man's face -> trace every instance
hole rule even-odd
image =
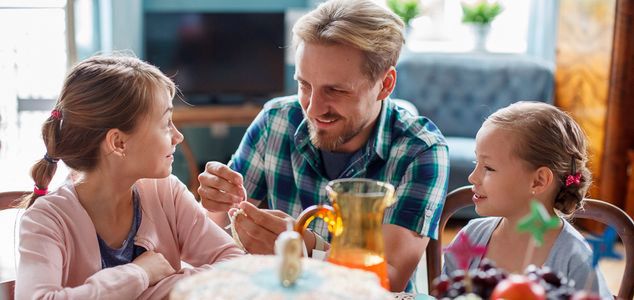
[[[361,51],[345,45],[328,45],[313,43],[301,43],[298,47],[296,53],[296,71],[295,76],[298,82],[298,94],[303,111],[308,123],[311,141],[317,148],[334,152],[354,152],[363,146],[368,140],[381,109],[381,100],[390,94],[384,92],[382,75],[380,80],[372,81],[362,72],[362,64],[365,58]]]

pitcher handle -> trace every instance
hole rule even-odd
[[[327,224],[329,232],[333,233],[336,225],[336,216],[334,208],[328,205],[314,205],[305,209],[299,216],[295,225],[295,231],[301,234],[306,230],[309,224],[316,218],[320,218]]]

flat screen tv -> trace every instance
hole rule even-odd
[[[284,76],[285,26],[284,13],[209,13],[147,12],[144,19],[144,39],[145,59],[158,67],[165,73],[173,78],[189,103],[196,104],[215,103],[257,100],[284,93]]]

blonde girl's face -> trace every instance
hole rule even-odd
[[[469,176],[469,181],[473,186],[474,195],[473,200],[478,214],[484,216],[500,216],[512,219],[519,219],[529,211],[529,202],[532,197],[532,187],[534,171],[529,170],[527,163],[517,156],[514,151],[516,144],[516,139],[511,131],[503,129],[494,124],[485,123],[476,135],[476,161],[475,168]]]
[[[153,107],[149,110],[149,115],[141,120],[137,128],[130,137],[125,159],[129,162],[130,171],[139,178],[164,178],[171,174],[176,145],[183,141],[183,135],[177,130],[172,121],[173,106],[172,101],[167,90],[163,90],[154,94]]]

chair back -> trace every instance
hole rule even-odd
[[[19,203],[19,198],[29,193],[25,191],[12,191],[8,192],[0,192],[0,211],[16,207]],[[14,299],[15,281],[13,278],[8,280],[4,279],[5,280],[0,281],[0,299],[5,299],[10,300]],[[5,245],[7,244],[3,243]]]
[[[0,299],[2,299],[13,300],[15,296],[14,294],[15,288],[15,280],[6,280],[8,281],[4,281],[0,282]]]
[[[23,196],[29,193],[30,192],[22,191],[10,191],[8,192],[0,192],[0,211],[3,210],[13,208],[18,204],[18,200]]]
[[[574,213],[572,218],[590,219],[610,226],[614,228],[621,239],[625,248],[625,267],[617,297],[619,299],[630,299],[634,298],[634,258],[634,221],[621,209],[609,203],[598,200],[585,198],[584,208]],[[448,221],[452,215],[462,208],[473,205],[472,196],[473,198],[472,186],[463,186],[448,193],[441,216],[439,223],[439,234],[437,240],[430,240],[427,250],[427,272],[428,286],[431,291],[433,280],[441,275],[442,243],[442,233]]]
[[[619,291],[617,295],[617,299],[634,299],[634,222],[631,217],[619,208],[607,202],[593,199],[585,199],[583,209],[577,211],[573,216],[574,218],[589,219],[608,225],[616,230],[623,243],[625,250],[625,269],[621,281]]]
[[[426,251],[428,288],[430,292],[433,287],[432,282],[436,278],[441,274],[442,248],[442,234],[448,221],[459,209],[473,205],[472,199],[473,193],[470,186],[464,186],[451,191],[447,194],[443,209],[439,223],[439,232],[437,240],[430,239]]]

